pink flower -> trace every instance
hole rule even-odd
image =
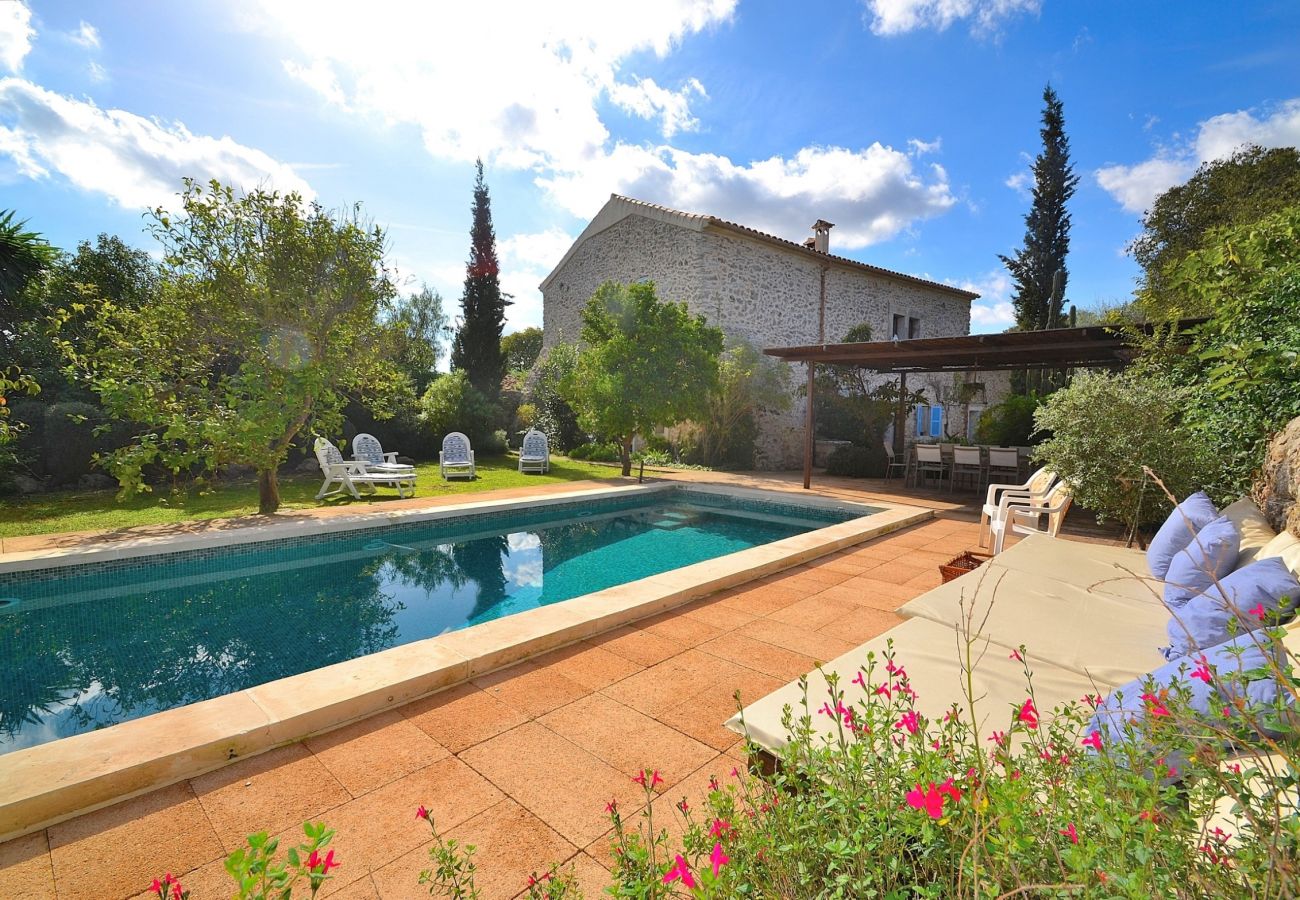
[[[944,796],[936,787],[934,783],[930,782],[928,788],[924,792],[919,784],[905,795],[906,803],[915,809],[922,810],[934,820],[942,819],[942,809]]]
[[[1262,621],[1268,614],[1261,601],[1256,606],[1249,610],[1249,613]]]
[[[1101,696],[1096,694],[1085,694],[1082,699],[1082,701],[1095,709],[1102,704],[1102,700]]]
[[[684,814],[689,813],[689,805],[686,799],[684,798],[677,804],[677,808]]]
[[[1102,741],[1100,732],[1095,731],[1088,734],[1081,742],[1083,746],[1091,748],[1099,752],[1102,748]]]
[[[710,855],[713,877],[717,877],[723,865],[730,861],[724,852],[720,842],[715,844]]]
[[[993,742],[1000,747],[1007,745],[1009,743],[1007,734],[1004,732],[995,730],[986,740]]]
[[[416,814],[418,819],[430,820],[431,813],[422,805],[420,805],[417,810]]]
[[[173,886],[173,900],[183,900],[184,896],[184,892],[180,883],[176,882]]]
[[[720,790],[720,786],[718,782],[714,776],[710,776],[709,781],[709,788],[711,792],[716,792]]]
[[[1021,706],[1017,714],[1017,720],[1026,725],[1030,730],[1037,729],[1039,722],[1037,711],[1032,698],[1027,698]]]
[[[733,777],[739,778],[740,774],[737,768],[733,766],[732,771],[731,769],[730,775]]]
[[[544,882],[552,880],[552,875],[549,871],[540,876],[530,875],[527,883],[529,887],[538,886]]]
[[[680,880],[683,886],[692,889],[696,887],[696,882],[685,859],[679,854],[675,856],[674,864],[663,877],[662,884],[669,884],[676,880]]]
[[[955,786],[953,778],[949,777],[944,783],[938,786],[937,790],[941,795],[945,795],[950,802],[955,803],[959,802],[962,796],[962,791]]]
[[[728,821],[715,818],[709,832],[710,837],[719,838],[725,836],[732,830],[732,826]]]
[[[643,787],[647,787],[647,779],[649,779],[648,787],[651,789],[664,782],[657,769],[651,773],[647,770],[643,770],[632,780]]]
[[[616,798],[610,800],[605,807],[605,813],[609,815],[613,815],[617,813],[617,802]]]
[[[891,690],[887,684],[881,684],[873,692],[874,695],[884,695],[888,700],[891,696]]]
[[[851,683],[860,686],[865,690],[866,684],[863,675],[863,673],[860,669],[859,671]]]
[[[897,729],[904,728],[911,734],[916,734],[919,728],[919,723],[917,715],[914,711],[909,710],[908,712],[904,713],[901,719],[893,726]]]
[[[1206,684],[1210,684],[1212,677],[1207,665],[1207,661],[1203,655],[1199,660],[1199,665],[1190,673],[1190,677],[1201,680]]]
[[[1163,698],[1151,693],[1143,693],[1140,698],[1145,701],[1147,705],[1148,711],[1153,717],[1166,717],[1172,715],[1163,702]]]
[[[1008,658],[1023,663],[1024,660],[1019,650],[1014,650],[1010,653]]]
[[[1072,844],[1078,844],[1078,838],[1075,825],[1072,821],[1065,829],[1061,829],[1059,833],[1069,838]]]
[[[313,850],[308,858],[307,863],[308,869],[314,873],[323,875],[328,873],[331,868],[338,867],[339,863],[334,862],[334,850],[330,850],[324,858],[320,857],[318,851]],[[316,873],[317,867],[320,867],[320,872]]]

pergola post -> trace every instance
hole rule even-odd
[[[815,375],[815,363],[808,361],[807,401],[805,423],[803,482],[804,489],[810,489],[814,450],[814,397]]]

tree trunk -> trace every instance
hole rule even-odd
[[[631,466],[632,435],[624,436],[621,446],[621,456],[622,470],[621,474],[625,477],[630,476]]]
[[[281,502],[278,488],[277,471],[273,466],[272,468],[258,471],[259,501],[259,513],[264,515],[276,512]]]

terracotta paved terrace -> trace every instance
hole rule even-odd
[[[303,820],[324,821],[339,831],[332,845],[340,862],[324,894],[346,898],[402,898],[428,896],[416,878],[429,864],[430,830],[413,812],[425,803],[446,836],[477,847],[478,880],[484,899],[518,897],[529,874],[557,861],[572,864],[589,897],[601,896],[608,859],[606,803],[615,797],[625,814],[637,808],[642,794],[631,778],[643,767],[658,768],[666,779],[659,822],[672,819],[672,806],[684,796],[702,805],[710,774],[724,778],[743,758],[743,746],[721,723],[735,711],[734,691],[749,702],[901,622],[896,607],[940,583],[937,566],[976,544],[974,517],[938,493],[927,502],[896,496],[892,498],[942,508],[941,517],[528,661],[348,726],[235,764],[0,845],[0,898],[141,898],[151,879],[169,870],[179,876],[194,900],[231,896],[232,887],[221,862],[250,833],[266,829],[296,844]],[[855,493],[825,484],[820,492],[865,499],[860,480]]]

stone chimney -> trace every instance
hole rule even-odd
[[[834,225],[820,218],[812,227],[813,232],[812,247],[817,252],[825,254],[829,252],[829,231]]]

